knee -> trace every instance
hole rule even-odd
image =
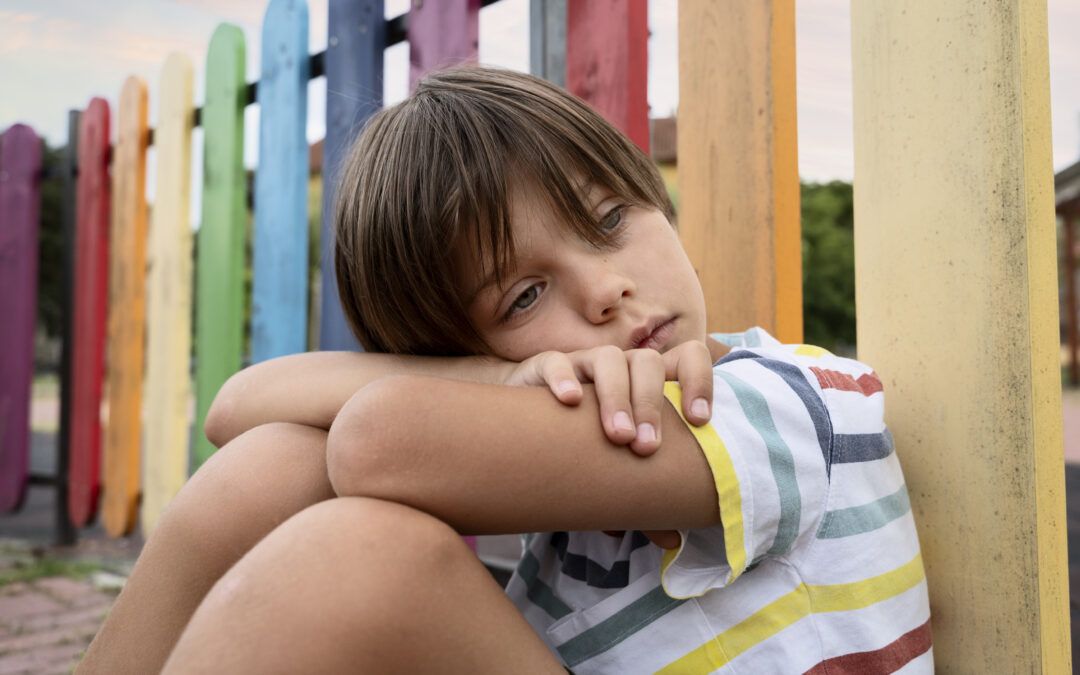
[[[331,498],[325,475],[325,431],[289,424],[270,424],[253,428],[237,436],[212,455],[192,476],[166,508],[151,538],[192,543],[191,550],[212,553],[223,549],[234,550],[244,538],[272,527],[305,506],[307,500]],[[311,485],[294,485],[297,491],[287,496],[273,488],[274,476],[285,474],[294,482],[307,481]],[[293,498],[300,500],[294,505],[287,502]]]
[[[435,517],[401,504],[362,497],[343,497],[329,500],[309,507],[274,531],[274,536],[287,555],[297,555],[308,560],[297,561],[305,570],[317,570],[325,565],[328,574],[342,574],[341,561],[348,559],[350,568],[360,570],[368,580],[375,580],[371,592],[395,595],[403,589],[417,586],[421,579],[438,578],[458,564],[466,564],[475,557],[457,533],[449,526]]]

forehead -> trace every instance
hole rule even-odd
[[[574,227],[555,205],[553,195],[535,183],[515,181],[507,191],[509,227],[506,233],[509,245],[500,257],[494,250],[491,238],[484,236],[483,228],[477,227],[466,228],[454,248],[457,283],[468,306],[479,293],[501,281],[519,266],[543,255],[550,255],[557,252],[559,243],[577,235]],[[609,189],[592,181],[577,178],[573,180],[574,190],[589,211],[595,210],[612,194]]]

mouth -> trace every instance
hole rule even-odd
[[[636,329],[631,335],[628,349],[653,349],[661,352],[674,333],[677,316],[655,319]]]

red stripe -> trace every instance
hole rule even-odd
[[[840,675],[849,673],[855,675],[871,675],[892,673],[901,668],[917,657],[927,652],[932,646],[930,620],[905,634],[893,642],[878,650],[848,654],[824,660],[806,672],[805,675]]]
[[[811,367],[819,382],[822,387],[840,390],[859,392],[867,396],[883,391],[883,386],[875,372],[861,375],[856,379],[847,373],[815,367]]]

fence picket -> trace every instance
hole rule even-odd
[[[100,414],[102,391],[108,284],[110,190],[109,175],[110,107],[103,98],[93,98],[82,115],[79,137],[79,172],[77,184],[75,273],[73,289],[74,313],[71,384],[72,392],[72,408],[70,417],[69,514],[74,526],[88,525],[97,514],[100,483],[101,430]]]
[[[322,172],[322,224],[320,234],[321,279],[319,286],[319,350],[359,350],[359,344],[347,325],[339,300],[333,260],[333,203],[337,179],[337,168],[359,129],[370,116],[382,108],[384,51],[386,47],[386,26],[383,0],[329,0],[328,45],[325,54],[326,88],[326,132],[323,149]]]
[[[222,24],[215,31],[209,44],[202,123],[204,131],[204,159],[202,220],[198,235],[196,279],[196,374],[197,410],[193,469],[209,458],[215,449],[203,432],[208,410],[221,385],[241,367],[244,332],[244,272],[246,229],[245,193],[246,179],[243,164],[243,113],[245,105],[245,45],[242,31],[237,26]]]
[[[27,485],[30,450],[30,404],[34,357],[34,334],[36,315],[40,196],[38,187],[42,160],[42,142],[29,126],[17,123],[0,135],[0,314],[6,325],[0,333],[0,512],[17,510],[22,503]]]
[[[192,285],[192,234],[189,218],[191,145],[193,122],[193,70],[190,62],[184,54],[172,53],[167,58],[161,74],[158,122],[155,132],[156,166],[155,200],[149,235],[149,252],[147,326],[147,390],[145,412],[145,448],[140,522],[144,537],[152,531],[165,507],[186,481],[188,464]]]
[[[681,240],[702,282],[710,331],[735,331],[759,324],[787,344],[802,342],[802,292],[800,222],[800,189],[797,165],[797,140],[795,90],[795,0],[771,0],[752,3],[681,3],[679,15],[679,57],[680,97],[678,143]]]
[[[590,2],[569,2],[566,11],[566,88],[589,103],[648,154],[649,140],[647,91],[647,47],[648,33],[646,0],[590,0]]]
[[[148,135],[148,97],[146,83],[136,77],[129,77],[122,87],[117,114],[118,141],[115,147],[112,170],[113,190],[110,242],[110,262],[107,361],[108,418],[105,427],[103,458],[103,523],[109,535],[119,537],[127,534],[134,528],[139,494],[142,378],[144,359],[146,212],[145,184]]]
[[[307,213],[309,164],[306,137],[308,73],[308,8],[304,0],[271,0],[265,14],[262,37],[261,73],[258,90],[260,113],[259,161],[255,182],[251,359],[253,363],[282,355],[307,351],[308,233]]]
[[[476,62],[478,55],[479,16],[480,0],[444,0],[440,2],[414,2],[409,12],[407,32],[410,50],[410,90],[414,89],[418,81],[426,72],[465,62]]]

